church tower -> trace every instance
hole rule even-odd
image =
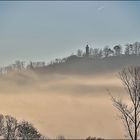
[[[89,47],[87,43],[86,48],[86,56],[89,56]]]

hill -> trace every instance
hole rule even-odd
[[[97,74],[107,72],[107,73],[112,72],[118,71],[125,67],[132,66],[130,65],[135,65],[139,66],[140,64],[140,56],[132,55],[128,56],[124,55],[118,56],[112,56],[104,58],[98,59],[87,57],[79,57],[75,55],[73,55],[66,58],[65,57],[65,61],[57,62],[55,62],[46,66],[34,69],[36,72],[43,73],[48,73],[69,74]]]

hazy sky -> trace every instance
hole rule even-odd
[[[55,58],[61,58],[65,56],[69,55],[74,52],[79,48],[84,49],[87,41],[91,47],[103,47],[106,45],[124,44],[128,42],[131,43],[131,42],[140,41],[140,20],[139,16],[140,10],[140,1],[131,2],[133,1],[107,1],[99,1],[101,2],[93,1],[88,2],[84,1],[51,1],[53,2],[45,1],[40,2],[38,1],[23,1],[19,2],[9,1],[3,2],[1,0],[0,5],[0,65],[8,64],[13,62],[18,59],[23,60],[29,61],[30,60],[37,61],[43,60],[47,62]]]

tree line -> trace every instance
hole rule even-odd
[[[120,45],[116,45],[113,47],[112,48],[108,46],[108,45],[103,48],[94,48],[90,47],[89,50],[88,58],[96,59],[100,59],[109,57],[114,56],[140,56],[140,42],[137,42],[133,43],[127,43],[124,48],[123,46],[119,44]],[[49,65],[54,65],[67,62],[68,60],[72,58],[74,60],[77,56],[78,58],[82,58],[86,57],[87,58],[86,52],[81,49],[80,50],[79,48],[75,54],[73,53],[68,57],[61,59],[57,58],[49,63]],[[71,56],[76,56],[74,57]]]
[[[120,45],[116,45],[112,48],[108,47],[110,46],[106,46],[102,49],[98,48],[90,48],[89,51],[89,57],[97,58],[101,58],[105,57],[114,56],[127,55],[125,56],[134,55],[140,55],[140,42],[134,42],[136,43],[129,44],[129,43],[125,45],[125,49],[123,51],[123,47]],[[80,48],[79,50],[78,48],[77,53],[76,55],[80,57],[86,56],[86,52],[83,52]]]
[[[14,61],[16,62],[7,66],[5,66],[0,68],[0,74],[6,74],[10,72],[11,72],[15,71],[13,72],[17,71],[15,72],[20,72],[24,70],[31,70],[37,68],[44,67],[45,66],[45,62],[43,61],[34,62],[30,61],[28,64],[24,61],[16,60],[18,61]]]
[[[52,140],[52,138],[49,138],[41,134],[33,125],[34,124],[32,124],[27,121],[19,121],[15,118],[9,115],[4,115],[0,114],[0,139],[11,140],[17,139],[28,140]],[[89,136],[84,140],[102,140],[104,139]],[[55,138],[57,140],[66,140],[66,138],[64,136],[60,135]]]

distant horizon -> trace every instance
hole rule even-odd
[[[0,27],[0,66],[8,65],[12,63],[16,60],[31,61],[44,61],[48,63],[56,58],[62,58],[70,55],[80,49],[84,50],[84,49],[88,41],[89,46],[93,48],[102,48],[108,44],[111,48],[115,45],[120,44],[124,46],[127,43],[133,43],[137,41],[139,42],[140,31],[139,30],[140,21],[139,17],[140,9],[140,1],[86,1],[52,1],[54,2],[46,1],[4,1],[0,1],[0,20],[1,18]]]

